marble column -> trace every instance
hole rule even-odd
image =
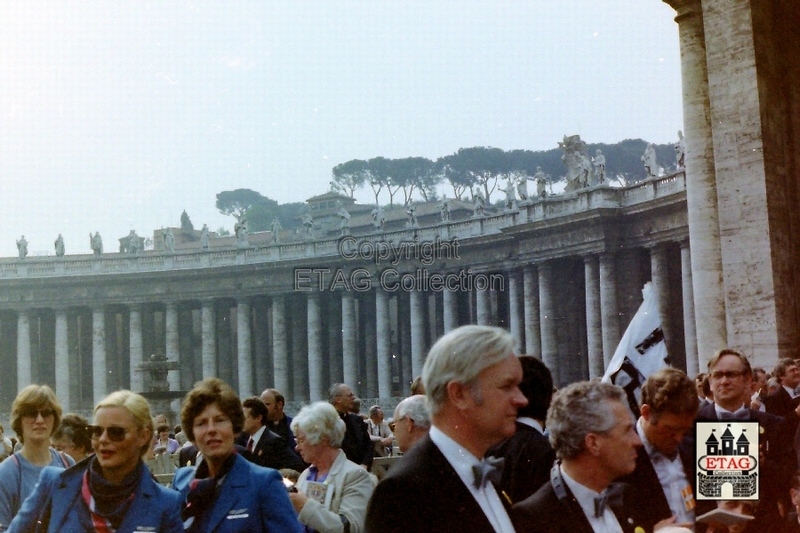
[[[260,391],[254,390],[253,377],[253,363],[251,341],[251,317],[249,300],[245,298],[238,298],[236,315],[237,319],[237,364],[239,391],[240,398],[246,398],[250,396],[260,394]]]
[[[357,341],[355,306],[355,300],[352,292],[346,290],[341,293],[342,319],[343,375],[343,382],[351,387],[357,387],[359,371],[358,366]]]
[[[484,289],[475,289],[476,297],[477,325],[491,325],[492,313],[491,301],[489,289],[488,287]]]
[[[691,244],[691,260],[697,343],[700,353],[702,367],[717,349],[725,348],[728,344],[718,201],[716,182],[715,155],[712,132],[705,33],[701,0],[663,0],[676,10],[680,44],[683,97],[683,117],[686,149],[685,164],[689,233]]]
[[[670,320],[669,287],[669,278],[667,252],[665,245],[661,244],[656,244],[649,247],[651,263],[651,277],[653,294],[656,299],[657,307],[661,322],[661,328],[664,334],[668,354],[673,353],[672,346],[673,333]]]
[[[376,335],[378,382],[378,397],[383,399],[392,397],[392,381],[391,348],[389,317],[389,296],[386,291],[378,287],[375,294],[376,302],[376,311],[375,315],[376,327]]]
[[[65,308],[55,308],[55,391],[64,412],[71,412],[72,406],[70,391],[70,372],[67,312]]]
[[[687,374],[692,377],[700,373],[698,357],[696,323],[695,319],[692,278],[691,257],[690,245],[688,240],[681,241],[681,256],[683,315],[684,332]]]
[[[553,276],[552,263],[543,263],[538,266],[541,342],[542,360],[551,372],[556,383],[561,383],[557,380],[559,375],[558,360],[557,320],[555,314],[555,305],[552,280]]]
[[[538,280],[538,274],[534,265],[527,265],[523,271],[523,299],[524,315],[525,337],[525,353],[541,359],[541,335],[539,295]]]
[[[141,306],[137,304],[129,306],[129,328],[130,374],[131,390],[135,392],[144,392],[144,375],[138,368],[143,362],[143,342],[142,325]]]
[[[18,311],[17,328],[17,387],[19,391],[33,383],[31,354],[30,331],[30,316],[27,310]]]
[[[424,293],[413,289],[410,293],[410,308],[411,358],[412,364],[411,372],[414,377],[421,375],[425,357],[425,330]]]
[[[213,299],[202,300],[201,322],[202,324],[202,360],[203,378],[213,377],[217,377],[216,336],[215,311]]]
[[[458,327],[458,291],[445,288],[443,291],[443,308],[444,332],[447,333]]]
[[[601,317],[599,266],[597,256],[585,256],[584,260],[585,274],[585,287],[588,361],[589,375],[590,379],[603,376],[605,369],[603,357],[603,341]]]
[[[107,395],[107,372],[105,338],[105,311],[103,306],[93,307],[92,318],[92,336],[93,340],[92,349],[92,357],[93,395],[95,405]]]
[[[294,392],[293,399],[297,401],[308,401],[310,395],[309,386],[308,327],[307,322],[308,314],[306,302],[299,298],[293,298],[289,305],[289,320],[291,336],[291,356],[293,388]]]
[[[274,385],[275,389],[281,392],[285,397],[289,398],[293,397],[292,392],[290,389],[288,354],[285,308],[285,300],[283,296],[272,296],[272,330],[273,334],[272,339],[273,361]]]
[[[525,312],[521,306],[521,294],[522,290],[520,277],[517,272],[513,271],[508,273],[509,287],[509,306],[508,310],[509,316],[509,326],[510,332],[515,341],[516,346],[515,350],[518,355],[520,351],[524,345],[523,332],[523,326],[524,320],[521,313]]]
[[[167,302],[165,305],[165,354],[168,361],[174,361],[178,363],[178,369],[168,371],[168,382],[171,390],[175,391],[181,389],[180,368],[179,327],[178,326],[178,311],[176,302]]]
[[[603,364],[606,369],[612,358],[620,340],[620,329],[617,296],[616,271],[616,261],[614,255],[608,253],[600,254],[599,263],[600,293],[601,323],[603,339],[602,343],[603,349]]]
[[[326,397],[322,390],[323,386],[322,375],[323,377],[322,341],[322,327],[320,307],[320,298],[319,293],[314,292],[307,295],[307,328],[309,391],[310,401],[320,401]]]
[[[364,352],[365,382],[365,386],[360,389],[361,396],[374,397],[379,397],[378,386],[378,366],[376,325],[375,298],[372,294],[366,293],[365,298],[358,303],[363,305],[366,310],[362,313],[365,349]]]

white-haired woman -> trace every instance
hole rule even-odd
[[[298,492],[289,494],[300,521],[309,530],[321,533],[338,533],[343,532],[358,533],[363,532],[367,505],[375,486],[372,476],[363,468],[347,459],[341,447],[345,432],[345,424],[333,406],[326,402],[317,402],[303,408],[293,420],[291,426],[297,441],[297,450],[305,462],[312,465],[302,472],[297,483]]]

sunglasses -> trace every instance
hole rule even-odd
[[[47,408],[42,409],[28,408],[20,411],[21,417],[28,418],[32,418],[36,419],[40,416],[45,419],[51,417],[55,415],[55,410]]]
[[[128,432],[127,428],[116,426],[110,426],[106,427],[95,425],[90,425],[86,427],[86,429],[92,439],[98,439],[106,432],[110,441],[119,442],[124,440]]]

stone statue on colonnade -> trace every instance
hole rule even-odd
[[[439,205],[440,213],[442,222],[448,222],[451,220],[450,203],[449,199],[444,194]]]
[[[60,233],[54,243],[56,257],[63,257],[65,254],[65,248],[63,236]]]
[[[100,256],[103,252],[103,246],[102,239],[98,230],[93,236],[90,231],[90,247],[95,255]]]
[[[273,219],[270,225],[270,230],[272,238],[272,244],[280,244],[280,231],[282,230],[282,226],[277,216],[273,218]]]
[[[174,235],[171,228],[167,228],[165,232],[162,233],[162,237],[165,250],[169,253],[175,253],[175,242]]]
[[[24,260],[28,253],[28,243],[23,234],[20,239],[15,242],[17,246],[19,254],[19,259]]]
[[[678,130],[678,134],[679,140],[675,143],[674,147],[676,155],[676,170],[681,170],[685,168],[685,152],[686,148],[683,134],[681,130]]]
[[[601,149],[597,149],[593,162],[595,169],[595,177],[594,184],[601,184],[605,182],[605,177],[606,161]]]
[[[648,143],[645,151],[641,159],[644,164],[645,170],[648,178],[652,178],[657,177],[658,173],[658,168],[655,151],[654,147],[652,143]]]
[[[200,241],[202,250],[208,250],[210,245],[209,240],[209,229],[206,223],[201,230]]]

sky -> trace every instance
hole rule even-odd
[[[654,143],[674,142],[682,123],[679,43],[675,12],[660,0],[244,0],[192,1],[0,0],[0,258],[17,256],[15,241],[25,234],[30,254],[53,254],[55,237],[63,233],[67,254],[90,254],[89,232],[100,231],[107,251],[132,229],[151,238],[154,229],[177,225],[184,209],[196,227],[232,228],[234,221],[214,208],[217,192],[247,187],[282,203],[300,201],[328,190],[332,167],[352,159],[419,157],[435,159],[472,145],[541,151],[555,148],[564,135],[578,134],[589,143],[641,138]],[[356,196],[365,204],[373,196],[368,188]]]

